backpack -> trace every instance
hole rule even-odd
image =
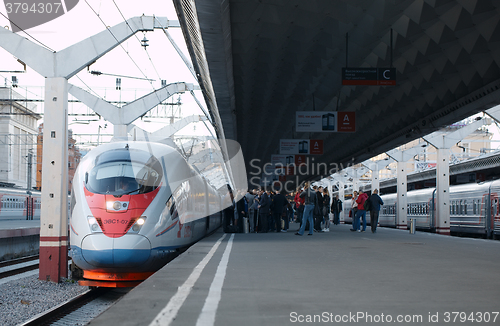
[[[372,207],[370,199],[371,196],[367,198],[363,204],[364,210],[367,211],[371,210]]]

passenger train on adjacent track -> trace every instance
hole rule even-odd
[[[172,259],[177,253],[218,228],[222,222],[222,211],[228,186],[216,190],[192,167],[178,151],[169,146],[159,143],[135,142],[118,142],[102,145],[94,149],[83,158],[75,174],[70,205],[70,244],[74,276],[80,274],[80,285],[121,287],[134,285],[148,277]]]
[[[41,192],[32,190],[30,195],[26,190],[11,188],[0,188],[0,220],[7,220],[16,219],[23,220],[40,219],[41,197]]]
[[[489,238],[500,238],[500,205],[499,201],[500,187],[500,180],[496,180],[477,184],[470,184],[450,186],[450,233],[459,235],[466,234],[483,236]],[[435,210],[436,196],[436,188],[428,188],[419,190],[409,191],[407,195],[407,220],[415,219],[417,230],[436,231],[436,214]],[[385,227],[396,227],[397,198],[396,194],[381,195],[384,204],[379,214],[379,225]],[[348,216],[351,209],[351,200],[346,199],[343,206],[345,222],[352,223],[352,218]],[[370,220],[368,211],[367,212],[367,224]]]

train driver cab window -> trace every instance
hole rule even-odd
[[[129,194],[141,194],[153,191],[159,186],[162,178],[162,171],[161,166],[157,159],[152,156],[147,152],[127,150],[118,150],[104,153],[97,157],[95,165],[85,176],[85,184],[88,190],[94,193],[101,194],[110,194],[118,197]]]

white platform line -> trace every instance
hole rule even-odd
[[[201,274],[203,270],[214,254],[218,248],[224,238],[225,238],[226,234],[224,234],[214,245],[211,249],[199,264],[195,267],[193,271],[183,285],[179,287],[177,292],[170,300],[168,303],[149,325],[162,326],[170,325],[177,315],[179,310],[190,293],[194,285],[198,279]]]
[[[230,254],[234,237],[234,234],[232,234],[229,240],[221,260],[218,267],[212,283],[210,287],[209,292],[204,305],[200,314],[198,318],[196,326],[210,326],[215,324],[215,318],[219,302],[220,302],[222,289],[225,277]]]

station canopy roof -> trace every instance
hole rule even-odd
[[[241,144],[249,173],[253,168],[247,164],[252,160],[261,166],[270,160],[271,154],[279,154],[279,139],[324,139],[324,155],[314,156],[317,162],[357,163],[500,103],[500,0],[271,0],[174,0],[178,14],[199,79],[215,123],[227,138],[236,140]],[[312,111],[348,111],[356,113],[356,133],[302,133],[295,130],[295,112]],[[342,86],[342,70],[346,67],[395,67],[397,81],[395,86]]]

